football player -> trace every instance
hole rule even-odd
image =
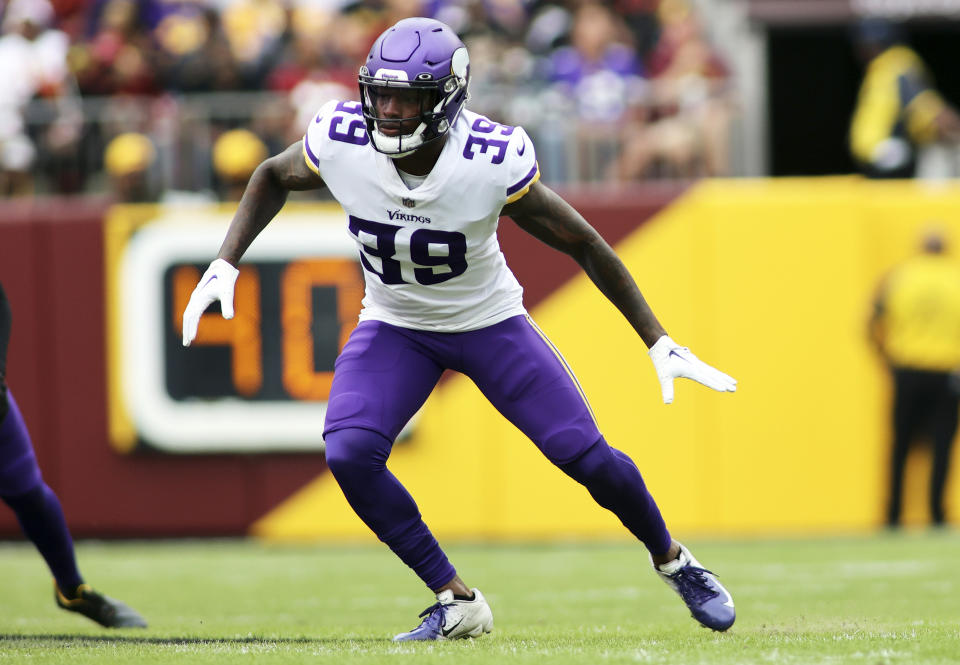
[[[5,293],[0,283],[0,497],[13,510],[24,533],[33,543],[45,560],[54,578],[54,596],[58,607],[79,613],[106,627],[146,627],[146,622],[136,611],[123,603],[98,593],[85,583],[78,569],[72,540],[58,498],[42,479],[30,438],[18,406],[5,382],[6,356],[11,328],[11,312]]]
[[[333,101],[321,108],[307,127],[303,140],[263,162],[252,176],[218,254],[195,288],[184,314],[183,344],[192,343],[202,312],[217,300],[226,319],[232,317],[236,265],[252,241],[283,206],[289,191],[327,187],[346,212],[348,231],[357,243],[366,284],[360,321],[336,362],[323,435],[328,466],[355,512],[436,595],[437,603],[424,610],[422,624],[393,638],[399,641],[476,637],[493,629],[493,615],[481,592],[462,581],[420,516],[414,500],[385,466],[396,436],[424,402],[446,368],[468,375],[498,410],[528,436],[551,462],[586,488],[598,503],[615,513],[648,550],[656,571],[678,592],[700,624],[722,631],[733,625],[735,614],[731,596],[669,532],[633,461],[605,441],[570,367],[524,310],[521,287],[505,263],[496,235],[499,216],[507,215],[524,230],[577,260],[602,293],[621,311],[648,347],[667,403],[673,400],[673,378],[688,377],[719,391],[735,391],[736,380],[703,363],[667,335],[622,262],[597,232],[566,202],[542,183],[533,144],[522,128],[499,124],[466,109],[470,66],[466,48],[451,28],[433,19],[413,18],[398,22],[378,37],[359,73],[360,102]]]

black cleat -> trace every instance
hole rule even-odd
[[[114,628],[147,627],[147,623],[138,612],[122,602],[103,595],[95,591],[88,584],[83,584],[76,588],[76,598],[68,599],[55,584],[55,599],[58,606],[63,609],[81,614],[105,627]]]

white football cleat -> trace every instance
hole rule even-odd
[[[421,641],[455,639],[478,637],[485,633],[491,632],[493,628],[493,619],[492,612],[484,597],[478,589],[473,588],[474,600],[455,599],[452,591],[448,590],[443,591],[436,596],[438,602],[421,612],[419,616],[425,618],[418,627],[410,631],[396,635],[392,641]]]

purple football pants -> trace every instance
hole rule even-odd
[[[0,424],[0,496],[17,496],[25,493],[41,484],[42,480],[30,437],[12,392],[7,392],[8,412]]]
[[[72,590],[83,581],[77,568],[72,539],[68,530],[60,503],[53,491],[43,482],[27,428],[16,402],[6,383],[6,360],[12,322],[11,310],[3,287],[0,283],[0,497],[15,513],[24,533],[35,545],[47,563],[61,590]]]
[[[0,497],[13,510],[24,533],[34,544],[48,565],[60,589],[71,590],[83,582],[76,563],[72,538],[69,532],[59,500],[50,488],[43,482],[26,426],[12,393],[7,391],[6,396],[9,408],[0,425]]]
[[[614,513],[655,555],[668,551],[671,540],[657,506],[649,494],[635,464],[623,453],[606,445],[577,381],[558,352],[527,316],[516,316],[483,329],[461,333],[439,333],[407,329],[375,321],[360,322],[337,359],[324,430],[327,462],[349,503],[367,525],[434,591],[454,578],[456,572],[424,523],[413,499],[385,466],[395,437],[428,397],[445,368],[460,372],[472,379],[487,399],[509,420],[529,437],[549,460],[586,487],[597,502]]]

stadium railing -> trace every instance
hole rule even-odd
[[[104,149],[112,138],[124,132],[140,132],[150,137],[156,148],[156,159],[149,174],[158,192],[214,193],[217,184],[211,158],[213,143],[221,132],[241,126],[259,135],[273,154],[300,138],[303,128],[318,105],[311,105],[306,116],[292,105],[290,95],[264,92],[220,92],[150,97],[78,97],[64,104],[41,99],[32,101],[23,113],[29,135],[37,148],[37,158],[33,168],[35,193],[42,194],[102,193],[109,191],[109,179],[104,170]],[[564,111],[550,110],[534,93],[520,99],[513,90],[488,89],[474,99],[473,108],[503,122],[524,125],[536,144],[544,180],[552,184],[573,185],[610,181],[609,167],[631,126],[628,122],[597,123],[580,120]],[[742,175],[736,172],[740,118],[734,114],[728,124],[729,155],[724,175]],[[73,141],[55,146],[49,138],[51,127],[73,123]],[[671,180],[691,175],[655,165],[644,179]]]

